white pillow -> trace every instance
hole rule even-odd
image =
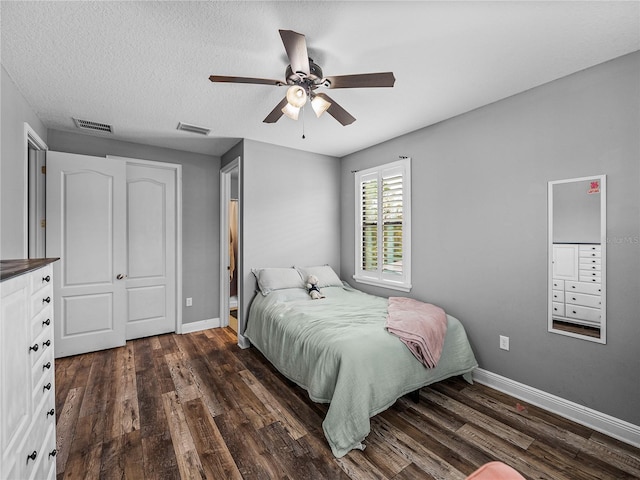
[[[323,265],[321,266],[299,267],[295,267],[299,272],[305,284],[309,275],[315,275],[318,279],[318,287],[343,286],[342,282],[330,265]]]
[[[268,295],[271,291],[276,290],[290,288],[305,288],[302,278],[297,270],[293,268],[255,268],[251,270],[257,280],[260,291],[264,296]]]

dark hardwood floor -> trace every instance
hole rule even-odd
[[[130,341],[120,348],[56,360],[57,470],[59,479],[189,479],[462,479],[487,461],[502,460],[530,479],[640,479],[640,450],[478,384],[470,385],[457,377],[421,390],[419,404],[405,398],[374,418],[364,451],[354,451],[339,460],[333,457],[320,427],[328,406],[312,403],[303,390],[287,381],[254,349],[239,350],[232,330],[216,329],[183,335],[172,334]]]

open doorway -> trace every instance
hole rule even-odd
[[[238,332],[238,270],[237,266],[238,250],[238,202],[237,193],[234,198],[233,188],[234,181],[234,175],[232,172],[232,191],[229,203],[229,253],[230,257],[229,262],[229,280],[230,284],[229,301],[229,325],[233,331]],[[237,184],[237,171],[235,176]]]
[[[241,308],[240,295],[241,290],[239,283],[241,258],[240,239],[240,184],[239,180],[240,162],[239,157],[222,168],[220,173],[221,211],[220,216],[221,220],[220,255],[221,259],[220,302],[220,322],[222,327],[229,326],[237,335]]]

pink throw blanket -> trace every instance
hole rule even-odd
[[[443,309],[434,305],[404,297],[389,297],[388,302],[388,315],[385,326],[389,333],[396,335],[406,345],[416,358],[428,368],[432,368],[437,365],[442,351],[447,328],[447,318]]]

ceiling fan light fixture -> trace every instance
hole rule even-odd
[[[300,108],[294,106],[289,103],[288,103],[281,109],[282,113],[288,117],[293,120],[298,120],[299,112],[300,112]]]
[[[331,105],[331,103],[321,97],[316,95],[311,101],[311,105],[318,119]]]
[[[300,108],[306,104],[307,98],[307,94],[305,90],[302,86],[298,85],[292,85],[287,91],[286,97],[288,104],[293,107]]]

